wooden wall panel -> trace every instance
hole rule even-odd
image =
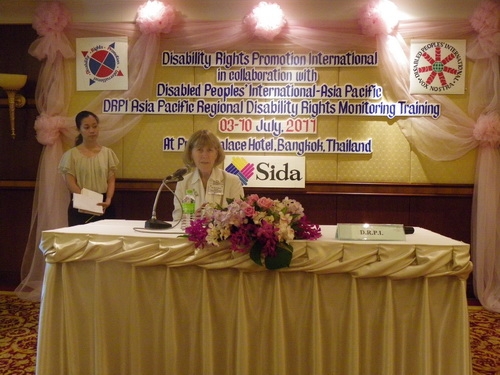
[[[29,232],[31,220],[33,195],[33,190],[20,188],[16,189],[0,189],[0,285],[17,285],[20,281],[20,273],[24,252],[26,248]]]
[[[410,223],[415,226],[423,227],[442,234],[467,243],[471,243],[471,222],[472,196],[466,197],[434,196],[430,197],[411,197],[410,204]]]
[[[370,195],[339,195],[338,200],[337,216],[338,222],[345,223],[366,223],[389,224],[399,224],[410,225],[409,218],[409,197],[404,196]]]

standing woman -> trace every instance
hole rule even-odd
[[[99,119],[94,113],[87,111],[82,111],[76,115],[75,120],[79,134],[76,139],[75,146],[64,153],[59,164],[59,171],[63,175],[66,185],[71,193],[80,194],[83,188],[104,194],[103,202],[99,204],[104,209],[104,215],[97,216],[79,212],[73,207],[71,201],[68,210],[68,225],[70,226],[87,223],[93,221],[104,219],[114,218],[114,210],[111,204],[115,189],[115,173],[119,161],[114,151],[106,147],[102,146],[98,143],[99,129]]]
[[[176,186],[175,195],[182,201],[188,189],[193,190],[195,197],[195,209],[198,210],[206,203],[211,202],[215,202],[223,206],[227,206],[227,199],[236,199],[244,197],[244,191],[240,179],[235,175],[227,172],[216,166],[222,163],[225,157],[220,141],[214,134],[207,130],[199,130],[190,137],[185,148],[183,156],[183,162],[194,171],[186,175],[183,180],[178,182]],[[174,196],[174,203],[173,220],[180,220],[182,216],[182,207]]]

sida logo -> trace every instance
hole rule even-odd
[[[127,65],[127,37],[118,37],[113,39],[105,38],[83,38],[77,39],[77,73],[77,89],[81,91],[88,90],[124,90],[128,88]]]
[[[243,186],[248,186],[248,180],[253,176],[254,172],[254,163],[249,163],[242,157],[233,157],[231,163],[224,169],[228,172],[238,176]]]
[[[274,187],[301,188],[305,188],[305,158],[296,156],[247,156],[243,157],[239,156],[226,156],[225,163],[225,170],[238,176],[243,186],[250,187]]]
[[[410,93],[415,94],[421,93],[444,94],[463,94],[465,85],[465,51],[465,40],[449,40],[451,41],[412,42],[411,49],[411,54]]]

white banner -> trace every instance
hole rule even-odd
[[[76,38],[76,71],[77,91],[83,91],[118,90],[128,90],[128,44],[127,37],[115,37],[113,38]]]
[[[410,94],[463,94],[465,87],[466,40],[427,41],[411,40],[410,61]]]

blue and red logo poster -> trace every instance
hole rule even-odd
[[[118,37],[114,38],[80,38],[76,40],[76,69],[77,91],[124,90],[128,90],[128,42],[126,37]]]

